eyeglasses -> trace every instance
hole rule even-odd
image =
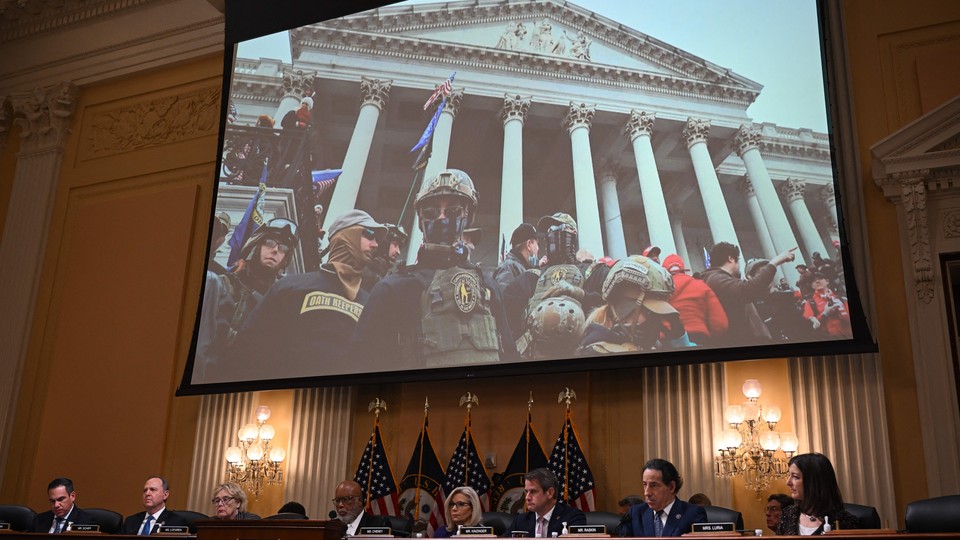
[[[376,240],[378,235],[376,230],[366,227],[361,230],[362,237],[368,240]]]
[[[276,240],[271,238],[266,238],[263,244],[269,249],[276,249],[282,253],[286,253],[290,250],[289,246]]]
[[[452,501],[448,504],[450,508],[459,508],[472,507],[472,503],[467,501]]]
[[[421,218],[429,221],[437,219],[442,215],[446,216],[449,219],[455,219],[463,217],[466,215],[466,208],[458,205],[448,206],[446,208],[434,207],[423,207],[420,212]]]
[[[348,504],[359,497],[356,496],[345,496],[341,497],[336,497],[331,500],[335,505],[344,504]]]
[[[781,512],[782,510],[781,508],[774,506],[767,506],[765,510],[766,510],[767,513],[772,513]]]
[[[216,497],[211,500],[211,501],[214,505],[227,504],[236,499],[233,497],[226,496],[228,497]]]

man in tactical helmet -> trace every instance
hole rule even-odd
[[[424,183],[414,202],[418,223],[424,238],[416,264],[384,278],[373,289],[352,337],[354,362],[381,363],[390,360],[389,369],[407,369],[474,364],[486,364],[517,359],[512,336],[507,327],[499,290],[477,267],[469,262],[467,250],[463,242],[463,232],[470,224],[477,209],[477,193],[469,176],[461,170],[447,169]]]
[[[231,272],[219,275],[211,271],[206,273],[201,322],[198,333],[195,363],[195,371],[200,380],[222,377],[228,363],[226,352],[249,315],[288,265],[297,241],[297,224],[286,218],[274,218],[257,229],[245,243],[240,253],[240,258]]]
[[[387,275],[396,271],[397,262],[400,254],[407,243],[408,237],[404,230],[396,225],[387,223],[383,225],[387,231],[385,239],[378,247],[372,261],[364,267],[361,288],[369,293],[375,284]]]
[[[546,249],[545,262],[541,271],[526,271],[506,286],[503,293],[511,323],[511,328],[518,329],[517,349],[524,358],[539,359],[570,356],[576,349],[583,331],[585,314],[602,302],[596,280],[588,282],[584,276],[589,264],[578,261],[577,256],[579,249],[577,223],[566,213],[556,213],[539,219],[537,229],[543,235]]]
[[[678,312],[668,301],[675,288],[671,275],[652,259],[637,254],[614,263],[605,279],[602,290],[604,304],[590,314],[578,352],[584,355],[644,351],[694,346],[688,339]]]
[[[380,244],[386,241],[387,228],[373,219],[368,213],[354,209],[338,217],[329,228],[329,258],[317,271],[285,277],[273,286],[240,332],[232,352],[235,359],[230,376],[245,381],[263,377],[282,378],[345,373],[351,360],[345,357],[348,341],[367,300],[367,293],[361,288],[362,272],[373,260]],[[269,361],[269,369],[263,367]]]

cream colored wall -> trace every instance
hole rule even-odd
[[[115,132],[121,139],[142,141],[113,151],[97,150],[91,139],[117,114],[145,120],[158,100],[196,100],[196,110],[212,107],[219,113],[219,100],[201,103],[206,92],[219,91],[222,59],[215,58],[143,72],[105,84],[82,88],[55,204],[20,396],[1,499],[45,507],[44,484],[55,475],[71,474],[77,482],[81,506],[104,506],[129,514],[137,509],[143,477],[160,472],[173,480],[172,506],[182,506],[192,458],[198,398],[172,398],[187,354],[200,282],[217,136],[215,123],[172,132],[160,125],[146,141],[129,132]],[[898,508],[927,494],[916,449],[918,416],[909,335],[903,320],[904,294],[895,213],[869,179],[869,145],[958,91],[955,52],[960,3],[904,2],[848,2],[846,13],[863,180],[878,309],[876,333],[881,347]],[[373,420],[365,415],[366,405],[377,394],[392,403],[384,424],[396,475],[402,474],[422,418],[423,396],[431,396],[431,431],[442,461],[448,458],[463,427],[463,411],[455,404],[467,389],[481,396],[474,423],[483,453],[496,452],[501,472],[519,436],[529,390],[535,390],[534,421],[544,446],[551,447],[563,417],[555,396],[565,385],[576,389],[575,419],[596,472],[601,469],[599,501],[607,509],[623,494],[638,491],[643,428],[636,413],[644,399],[637,391],[635,370],[545,376],[534,379],[485,379],[463,382],[360,387],[357,425],[351,442],[358,456]],[[765,396],[788,391],[782,359],[728,365],[728,392],[748,376],[764,380]],[[15,127],[0,152],[0,178],[11,179],[17,145]],[[734,489],[734,501],[751,526],[758,522],[760,504]],[[271,495],[251,510],[267,513],[280,500]],[[277,419],[281,418],[286,397],[278,399]]]

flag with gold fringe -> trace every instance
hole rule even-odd
[[[585,512],[594,511],[596,507],[594,478],[580,444],[578,435],[572,421],[572,414],[568,406],[563,428],[557,439],[550,457],[549,468],[557,477],[559,484],[558,500]]]

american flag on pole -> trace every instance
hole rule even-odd
[[[238,112],[237,108],[232,100],[229,101],[229,106],[227,118],[227,123],[235,123],[238,117]]]
[[[469,419],[456,449],[448,464],[444,484],[444,494],[448,496],[456,487],[467,486],[474,488],[479,496],[483,511],[488,511],[490,507],[490,493],[491,484],[487,473],[473,439]]]
[[[572,422],[572,414],[568,408],[564,425],[550,456],[549,468],[558,477],[559,487],[558,500],[562,501],[585,512],[595,511],[595,484],[593,476],[579,442],[575,427]]]
[[[354,479],[361,486],[364,491],[367,502],[367,510],[374,515],[398,515],[398,494],[396,482],[384,448],[381,435],[379,417],[376,418],[374,430],[361,458]]]
[[[323,193],[334,185],[342,171],[341,169],[329,169],[325,170],[317,170],[311,172],[314,191],[314,195],[319,198]]]
[[[445,475],[430,438],[426,413],[413,455],[399,486],[400,493],[399,504],[401,517],[411,517],[414,522],[413,532],[426,532],[426,536],[431,536],[445,521],[442,485]]]
[[[450,77],[442,82],[424,104],[423,109],[425,111],[439,98],[442,96],[444,98],[449,97],[452,92],[452,83],[457,72],[454,72]]]

